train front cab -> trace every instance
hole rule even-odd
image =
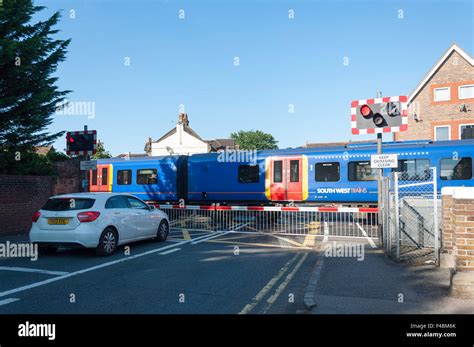
[[[97,164],[97,170],[89,170],[89,192],[112,192],[113,174],[113,164]]]
[[[268,200],[276,202],[293,201],[295,202],[304,201],[308,198],[308,158],[304,155],[297,155],[295,156],[271,156],[266,158],[265,169],[265,193]]]

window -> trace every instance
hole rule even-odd
[[[76,198],[72,197],[70,198],[57,198],[49,199],[46,203],[41,209],[48,211],[70,211],[77,210],[90,209],[94,205],[95,199],[85,198]]]
[[[282,182],[282,166],[283,162],[281,160],[279,161],[274,161],[273,165],[273,182],[277,183]]]
[[[465,99],[474,98],[474,84],[470,85],[463,85],[459,86],[458,95],[459,99]]]
[[[300,178],[299,177],[299,160],[290,160],[290,182],[299,182]]]
[[[340,180],[340,164],[336,162],[331,162],[329,163],[317,163],[315,166],[315,180],[318,182],[335,182]]]
[[[474,139],[474,124],[470,124],[472,125],[460,125],[460,139]]]
[[[97,170],[92,170],[91,173],[91,185],[97,185]]]
[[[415,181],[420,180],[428,180],[430,177],[430,159],[402,159],[398,161],[398,167],[391,170],[394,172],[400,172],[404,175],[399,179],[404,180],[411,180]]]
[[[239,165],[238,170],[238,179],[239,183],[255,183],[259,181],[259,167],[256,165]]]
[[[102,168],[102,172],[101,185],[107,185],[108,179],[108,168]]]
[[[127,202],[123,196],[114,196],[110,198],[109,198],[106,203],[105,206],[106,209],[113,208],[128,208]]]
[[[117,184],[120,185],[130,185],[131,183],[132,171],[130,170],[118,170],[117,173]]]
[[[127,196],[125,197],[129,204],[131,209],[140,209],[149,210],[149,206],[145,203],[135,198],[130,196]]]
[[[450,158],[444,158],[440,160],[440,178],[443,180],[466,180],[472,178],[472,159],[469,157],[464,157],[456,159]]]
[[[137,184],[146,185],[157,184],[157,169],[139,169],[141,170],[137,170],[137,176],[136,180]]]
[[[445,87],[441,88],[435,88],[434,91],[434,100],[435,102],[444,101],[448,101],[451,99],[450,96],[450,87]]]
[[[449,125],[447,126],[436,126],[435,129],[435,141],[439,141],[450,140],[450,127]]]
[[[349,162],[348,166],[349,174],[349,181],[372,181],[377,179],[377,174],[376,169],[372,169],[370,165],[370,161],[366,161],[362,162]]]

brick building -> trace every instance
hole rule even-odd
[[[409,110],[408,131],[396,133],[394,137],[396,141],[425,139],[438,140],[456,140],[466,138],[473,138],[474,129],[474,58],[469,55],[456,44],[453,44],[422,80],[408,98]]]

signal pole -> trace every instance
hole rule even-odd
[[[383,169],[378,169],[377,179],[378,187],[378,211],[377,226],[378,242],[380,246],[383,246],[383,239],[382,220],[384,205],[383,207],[382,190],[382,185]],[[377,154],[382,154],[382,133],[377,133]],[[382,92],[377,92],[376,97],[378,98],[382,98]]]
[[[88,170],[84,170],[83,187],[83,192],[89,192],[89,181],[88,183],[89,177],[89,172]],[[88,155],[86,151],[86,154],[83,155],[83,160],[86,161],[90,160],[90,158],[89,153]],[[88,125],[84,125],[84,130],[86,133],[88,129]]]

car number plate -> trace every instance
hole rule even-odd
[[[51,225],[67,225],[69,222],[69,218],[48,218],[48,224]]]

